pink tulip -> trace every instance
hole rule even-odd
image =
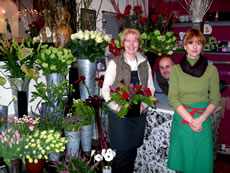
[[[31,125],[29,127],[30,131],[33,131],[34,127],[35,126]]]

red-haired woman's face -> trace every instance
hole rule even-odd
[[[137,39],[135,34],[128,34],[124,42],[124,48],[126,52],[126,53],[131,54],[136,54],[136,51],[137,53],[139,47],[139,43]]]
[[[198,38],[194,37],[191,41],[187,41],[189,42],[185,45],[184,46],[184,47],[188,54],[191,59],[192,57],[192,59],[197,57],[198,56],[199,56],[202,51],[203,47],[203,45]]]

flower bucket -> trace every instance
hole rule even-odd
[[[69,155],[78,157],[78,155],[80,144],[80,131],[74,132],[66,132],[65,130],[64,134],[65,132],[65,137],[67,141],[68,139],[68,143],[66,144],[67,154]]]
[[[103,173],[112,173],[112,167],[108,166],[104,166],[106,167],[103,167],[102,172]]]
[[[5,129],[6,127],[7,129],[8,115],[8,106],[0,105],[0,133],[1,135],[1,131]],[[3,115],[7,117],[6,118],[5,122],[3,122]]]
[[[26,160],[26,167],[29,173],[42,173],[43,171],[44,166],[45,164],[45,160],[43,159],[38,159],[38,163],[33,163],[35,162],[29,163],[29,161],[26,157],[25,162]]]
[[[11,77],[10,82],[11,87],[12,95],[17,97],[18,98],[18,91],[25,91],[26,86],[29,81],[27,81],[29,80],[25,78],[24,81],[20,78],[12,78]],[[16,100],[13,101],[14,105],[15,115],[18,116],[19,116],[18,107],[18,99]],[[28,104],[28,100],[29,86],[26,91],[27,101],[27,106]]]
[[[60,158],[60,154],[58,154],[50,153],[48,156],[48,161],[53,162],[55,162],[59,160]]]
[[[82,126],[81,131],[81,147],[83,152],[90,152],[91,150],[92,138],[93,128],[93,124],[89,125],[86,125]]]
[[[17,158],[18,159],[13,159],[12,162],[12,166],[8,166],[8,172],[11,173],[21,173],[22,171],[22,163],[21,159]]]
[[[61,86],[61,84],[64,79],[64,74],[60,73],[53,73],[46,75],[46,79],[47,87],[49,88],[53,82],[54,85],[55,84],[60,84]]]
[[[28,94],[24,91],[18,91],[17,95],[18,97],[18,117],[21,118],[24,116],[22,115],[28,115],[28,103],[27,98],[28,100],[27,95]]]
[[[91,62],[87,59],[79,59],[77,58],[78,75],[85,76],[85,82],[86,86],[88,86],[90,92],[93,96],[95,93],[95,86],[96,68],[96,62]],[[87,91],[87,90],[84,85],[80,83],[79,86],[80,93],[80,97],[85,100],[86,99],[87,99],[89,95]]]

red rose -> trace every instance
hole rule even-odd
[[[133,11],[136,11],[141,10],[141,6],[137,5],[135,7],[134,5]]]
[[[119,19],[121,18],[121,14],[119,12],[116,16],[116,19],[120,20]]]
[[[136,12],[139,14],[139,15],[143,13],[143,11],[141,9]]]
[[[125,10],[123,16],[124,14],[124,17],[128,16],[130,14],[130,10]]]
[[[153,21],[157,20],[158,16],[156,15],[151,15],[152,20],[155,20]]]
[[[103,86],[103,82],[102,81],[98,81],[98,87],[102,88],[101,87]]]
[[[122,99],[125,100],[130,96],[128,94],[127,91],[124,91],[122,94]]]
[[[101,78],[97,77],[95,79],[96,81],[100,81],[98,80]]]
[[[28,27],[31,28],[32,26],[32,24],[28,24]]]
[[[77,80],[73,83],[79,83],[80,81],[81,80]]]
[[[144,23],[145,22],[147,22],[147,18],[145,17],[141,17],[140,21]]]
[[[125,10],[130,10],[131,9],[131,5],[127,5],[125,8]]]
[[[148,96],[146,97],[150,97],[152,94],[150,89],[148,87],[145,91],[145,94]]]
[[[173,19],[174,24],[175,23],[179,21],[178,20],[175,16]]]
[[[100,78],[101,81],[104,81],[104,75],[101,75]]]
[[[141,90],[141,85],[137,85],[135,86],[134,86],[136,90],[139,90],[137,91]]]

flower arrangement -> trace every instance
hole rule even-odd
[[[47,75],[53,73],[62,73],[67,74],[69,70],[68,67],[71,64],[77,60],[73,57],[73,56],[70,50],[65,48],[61,47],[56,48],[52,46],[45,45],[41,51],[41,53],[37,60],[37,62],[39,65],[41,70],[43,71],[44,75]]]
[[[32,134],[34,129],[38,126],[39,120],[41,118],[32,118],[31,116],[27,115],[23,115],[23,117],[22,118],[14,117],[9,120],[9,126],[13,128],[13,129],[18,131],[20,133],[18,134],[25,135]]]
[[[61,161],[55,161],[58,162],[54,165],[52,166],[56,168],[58,172],[79,173],[96,173],[95,169],[99,162],[98,162],[93,165],[91,165],[91,160],[92,159],[88,160],[84,157],[83,159],[79,153],[79,156],[77,157],[66,154],[65,158]]]
[[[9,166],[11,166],[12,165],[11,160],[13,159],[22,157],[22,150],[24,145],[24,141],[22,137],[17,130],[14,130],[11,128],[1,132],[0,139],[0,156],[3,157],[5,163]]]
[[[84,125],[89,125],[93,124],[94,120],[94,109],[85,103],[82,99],[78,99],[78,100],[73,99],[73,103],[72,105],[71,112],[73,112],[73,114],[81,116],[80,117],[81,120],[82,118],[83,124]]]
[[[42,131],[47,130],[45,131],[52,130],[60,132],[63,128],[64,111],[62,111],[54,105],[50,107],[51,106],[42,105],[44,106],[40,109],[39,110],[39,114],[34,113],[31,109],[31,111],[34,116],[39,118],[39,122],[37,126],[37,130],[38,129]]]
[[[80,131],[84,123],[84,122],[79,115],[67,114],[67,115],[64,119],[63,124],[64,130],[68,132],[75,132]]]
[[[4,75],[10,82],[14,82],[9,79],[14,78],[19,78],[23,79],[27,78],[28,80],[27,84],[25,85],[26,87],[22,90],[26,91],[29,85],[31,79],[33,79],[36,81],[39,77],[38,65],[36,63],[37,58],[41,49],[41,42],[40,44],[36,44],[36,42],[31,39],[24,40],[20,43],[16,42],[13,38],[12,42],[10,42],[6,40],[0,42],[0,56],[4,62],[3,69],[5,69],[5,71],[9,72],[9,75]]]
[[[122,107],[119,112],[118,111],[117,117],[121,118],[127,115],[128,112],[131,106],[131,105],[135,104],[136,105],[141,102],[142,102],[148,105],[148,106],[155,107],[154,102],[158,100],[156,98],[151,96],[152,94],[150,89],[144,86],[140,85],[135,85],[131,84],[129,85],[125,85],[124,81],[121,81],[121,84],[118,84],[117,88],[115,88],[112,86],[110,86],[111,94],[111,98],[107,104],[114,101],[118,104],[123,106]]]
[[[160,56],[163,54],[172,55],[173,53],[173,48],[176,47],[177,44],[176,39],[177,39],[173,32],[169,31],[168,30],[165,34],[161,34],[160,31],[161,30],[155,30],[154,32],[144,33],[142,35],[142,40],[143,40],[142,44],[142,48],[144,52],[148,52],[146,51],[152,52]]]
[[[55,132],[54,130],[42,131],[37,130],[31,135],[27,135],[25,138],[25,145],[22,152],[23,154],[23,159],[27,158],[31,164],[32,162],[37,163],[38,163],[38,159],[40,159],[45,158],[43,159],[48,159],[48,154],[52,153],[55,154],[62,152],[65,150],[65,145],[67,142],[63,136],[62,138],[60,132]]]
[[[85,59],[89,59],[90,62],[94,62],[96,59],[100,59],[104,58],[104,55],[105,49],[109,44],[111,40],[111,38],[106,34],[102,34],[101,32],[95,31],[91,31],[85,30],[84,32],[81,30],[71,35],[71,41],[68,42],[67,45],[70,49],[73,55],[78,58]]]
[[[103,149],[102,148],[101,153],[99,153],[95,154],[94,158],[94,160],[101,163],[103,169],[111,169],[112,163],[113,160],[116,155],[116,152],[109,148],[110,149],[105,150],[107,149]],[[94,153],[97,151],[92,151],[91,155],[94,155]]]

